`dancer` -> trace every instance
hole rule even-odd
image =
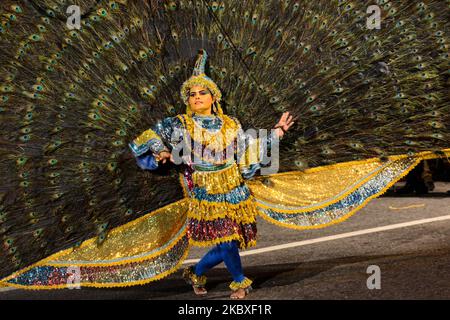
[[[261,168],[263,159],[274,139],[280,139],[294,123],[293,116],[285,111],[270,136],[253,141],[256,147],[252,149],[250,143],[251,137],[244,133],[238,120],[224,114],[220,105],[221,93],[217,85],[205,73],[207,54],[205,50],[201,50],[197,59],[193,74],[181,87],[181,95],[188,108],[185,114],[167,118],[157,123],[153,129],[148,129],[130,144],[141,168],[155,170],[158,166],[157,161],[164,163],[169,159],[173,161],[170,148],[188,140],[193,140],[186,144],[196,146],[190,150],[190,158],[195,160],[188,161],[185,175],[188,187],[186,191],[191,200],[188,215],[188,233],[191,244],[202,246],[214,246],[195,266],[187,268],[182,275],[193,287],[196,295],[206,295],[206,272],[223,261],[234,279],[230,285],[232,299],[243,299],[250,289],[252,281],[244,276],[238,249],[244,249],[255,245],[257,231],[255,219],[257,212],[253,197],[244,180],[250,178]]]
[[[191,281],[207,275],[207,270],[222,258],[241,290],[249,287],[243,272],[219,253],[240,251],[256,244],[255,207],[259,217],[278,226],[299,230],[322,228],[343,222],[398,181],[423,160],[450,157],[450,105],[448,97],[448,24],[446,0],[389,3],[389,12],[381,18],[381,29],[367,27],[367,2],[293,1],[123,1],[79,2],[80,29],[72,17],[67,21],[67,6],[57,1],[2,0],[0,36],[0,171],[5,175],[0,190],[0,284],[26,289],[56,289],[76,286],[109,288],[144,284],[164,278],[180,269],[192,246],[209,246],[213,251],[184,275]],[[210,53],[210,74],[224,95],[205,76],[187,84],[182,91],[185,106],[176,93],[191,73],[189,64],[200,47]],[[281,116],[282,121],[272,134],[254,139],[238,130],[242,128],[271,129]],[[280,143],[279,171],[275,171],[265,155],[275,153],[283,130],[290,130]],[[290,114],[301,119],[289,128]],[[128,146],[131,141],[136,159]],[[175,165],[165,166],[172,159]]]

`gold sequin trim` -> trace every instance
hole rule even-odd
[[[205,275],[199,276],[194,273],[193,267],[187,267],[183,272],[183,278],[187,280],[186,281],[192,285],[197,287],[201,287],[205,286],[207,279],[207,278]]]
[[[234,162],[232,165],[222,170],[205,172],[206,171],[197,171],[193,172],[192,177],[193,182],[195,187],[205,188],[208,194],[222,194],[227,193],[233,189],[241,185],[245,181],[241,175],[237,165]]]
[[[255,203],[253,197],[251,197],[237,204],[225,202],[218,202],[218,203],[206,201],[202,201],[194,198],[191,199],[189,205],[188,217],[199,220],[210,221],[222,218],[229,218],[239,223],[249,224],[250,223],[254,223],[256,215],[259,214]]]
[[[241,288],[244,289],[245,289],[251,285],[253,283],[252,280],[251,280],[246,277],[242,282],[237,282],[233,281],[229,286],[231,290],[235,291]]]
[[[197,241],[191,238],[189,239],[189,243],[192,245],[199,247],[208,247],[216,245],[221,243],[233,241],[231,240],[237,240],[239,243],[239,248],[242,249],[248,249],[248,248],[256,246],[257,243],[256,240],[252,240],[247,242],[246,243],[243,237],[237,234],[235,234],[228,236],[214,239],[210,240]]]
[[[160,136],[154,131],[151,129],[149,129],[145,131],[140,135],[133,141],[137,146],[147,143],[148,141],[152,139],[156,139],[161,140]]]

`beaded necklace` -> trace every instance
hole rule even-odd
[[[218,118],[222,123],[220,130],[212,132],[195,123],[195,120],[191,117],[183,115],[178,115],[179,118],[184,125],[185,129],[189,134],[192,140],[198,144],[200,144],[213,152],[221,152],[228,146],[233,143],[237,136],[238,126],[231,118],[225,115]],[[213,119],[207,119],[210,120],[215,120]]]

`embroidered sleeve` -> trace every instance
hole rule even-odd
[[[181,121],[176,117],[168,117],[157,122],[152,128],[148,129],[142,133],[129,144],[129,146],[137,160],[138,165],[142,168],[152,170],[156,169],[159,165],[154,157],[164,150],[170,152],[174,146],[182,141],[183,136],[181,130]]]
[[[251,179],[261,167],[266,167],[270,165],[270,159],[268,155],[271,150],[272,143],[277,143],[278,141],[273,130],[268,132],[264,130],[258,131],[255,130],[244,132],[240,123],[236,118],[232,118],[237,122],[238,126],[236,158],[239,168],[244,179]]]

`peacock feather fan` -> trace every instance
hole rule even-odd
[[[299,118],[280,144],[280,173],[357,160],[432,151],[439,157],[441,150],[449,147],[450,135],[449,73],[448,36],[449,32],[448,1],[441,0],[413,1],[375,1],[381,11],[381,29],[369,29],[367,9],[374,1],[319,0],[313,1],[278,0],[261,1],[249,0],[212,1],[206,0],[154,1],[122,0],[110,1],[4,0],[0,5],[0,171],[3,175],[0,191],[0,234],[3,244],[0,254],[0,278],[63,249],[77,246],[88,238],[97,237],[99,246],[106,240],[109,230],[183,198],[177,171],[163,165],[156,173],[138,170],[127,143],[160,119],[186,112],[179,95],[180,86],[190,75],[196,51],[203,47],[208,52],[210,75],[222,90],[224,112],[240,119],[244,128],[270,129],[285,110]],[[76,4],[80,10],[80,28],[69,28],[67,8]]]

